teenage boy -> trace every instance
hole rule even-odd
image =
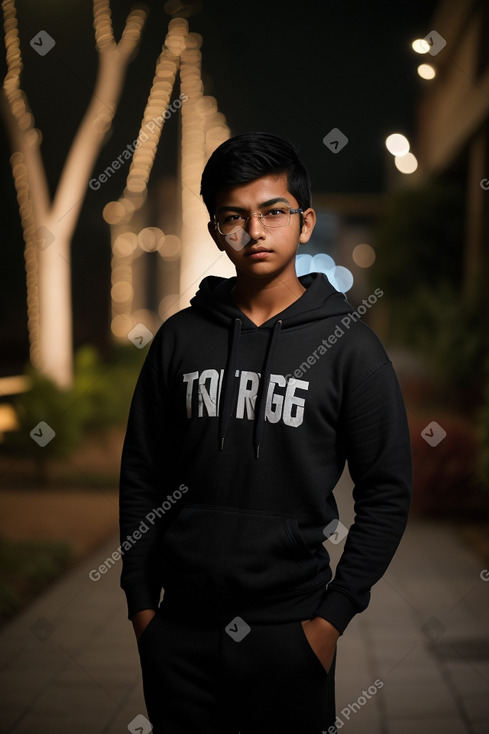
[[[141,372],[133,398],[122,457],[120,496],[121,541],[124,552],[121,582],[138,641],[146,705],[155,734],[173,734],[318,734],[335,732],[334,673],[337,640],[355,614],[368,607],[371,586],[384,574],[406,526],[411,486],[410,444],[404,405],[391,362],[374,332],[352,314],[353,308],[322,274],[296,275],[295,260],[298,245],[309,241],[317,218],[311,204],[309,177],[293,146],[286,139],[267,133],[247,133],[227,140],[212,154],[203,172],[201,192],[210,216],[209,231],[219,250],[224,251],[236,267],[236,278],[204,277],[190,306],[169,318],[156,334]],[[355,521],[349,531],[333,581],[325,541],[338,525],[338,514],[333,492],[346,463],[354,483]]]

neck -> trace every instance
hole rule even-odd
[[[235,304],[244,312],[256,314],[273,314],[282,311],[302,296],[306,289],[300,282],[294,271],[293,276],[285,277],[285,274],[271,279],[263,278],[245,278],[238,273],[236,285],[233,289],[232,294]]]

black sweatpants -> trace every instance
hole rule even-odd
[[[335,660],[328,674],[306,638],[300,621],[280,624],[250,625],[237,616],[224,626],[196,623],[165,616],[163,604],[138,641],[147,713],[155,734],[331,734],[335,731],[334,671]]]

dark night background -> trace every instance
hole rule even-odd
[[[384,343],[404,396],[412,449],[413,497],[409,521],[393,564],[373,590],[371,608],[349,626],[340,645],[335,684],[338,714],[347,734],[487,733],[489,716],[489,345],[487,323],[489,287],[489,0],[310,0],[274,2],[211,0],[145,0],[149,13],[137,52],[129,64],[116,116],[90,176],[95,179],[137,138],[172,9],[191,10],[189,30],[201,34],[203,93],[215,97],[233,135],[256,129],[287,135],[297,146],[311,176],[319,222],[304,254],[328,253],[355,278],[347,299]],[[9,159],[11,150],[0,114],[0,671],[0,731],[18,734],[112,734],[139,730],[145,709],[138,653],[120,586],[120,568],[109,562],[120,545],[118,490],[122,450],[131,399],[150,341],[139,348],[123,321],[118,341],[111,333],[111,230],[101,215],[105,206],[122,195],[130,166],[129,160],[95,191],[88,186],[71,246],[75,370],[72,388],[57,385],[40,369],[29,369],[24,242]],[[98,66],[91,0],[16,0],[23,65],[21,84],[43,139],[41,150],[52,196],[77,130],[93,94]],[[354,480],[346,469],[333,492],[346,533],[360,507],[369,505],[384,523],[386,503],[399,501],[392,461],[379,453],[368,468],[343,430],[335,468],[346,453]],[[160,226],[165,234],[178,234],[180,114],[172,114],[164,125],[149,184],[147,203],[133,229]],[[130,319],[153,328],[178,292],[180,263],[140,247],[131,274],[135,286]],[[340,357],[328,395],[337,388],[338,427],[353,404],[354,435],[386,436],[385,425],[367,423],[357,400],[359,394]],[[150,501],[186,478],[166,466],[168,440],[174,430],[165,379],[150,412],[162,426],[161,466]],[[414,176],[400,174],[384,144],[387,135],[404,132],[420,165]],[[434,61],[434,81],[421,80],[416,67],[432,58],[416,55],[410,44],[436,30],[447,47]],[[128,13],[139,0],[110,0],[115,38],[118,42]],[[332,128],[339,128],[350,140],[337,156],[322,143]],[[46,30],[56,45],[42,57],[29,44]],[[223,496],[249,514],[244,493],[233,499],[232,469]],[[372,268],[353,255],[358,244],[371,245],[375,258]],[[335,568],[344,546],[329,536],[323,542]],[[300,464],[285,489],[301,499]],[[187,605],[199,629],[201,611],[198,594]],[[274,672],[271,640],[265,647],[265,676]],[[198,486],[183,501],[187,519],[200,490]],[[179,432],[191,464],[196,454],[190,438]],[[360,312],[361,297],[374,294],[376,307]],[[149,454],[161,440],[144,427]],[[321,437],[312,423],[306,437],[317,446]],[[304,513],[291,539],[298,546]],[[5,48],[1,46],[0,73],[5,77]],[[203,267],[191,272],[196,291]],[[47,329],[50,345],[64,336]],[[124,282],[124,262],[113,280]],[[382,694],[366,695],[382,681]],[[313,682],[312,668],[298,668]],[[398,406],[383,406],[399,419]],[[315,409],[333,414],[322,402]],[[284,475],[277,452],[278,477]],[[254,707],[252,694],[242,705]],[[238,651],[226,659],[240,662]],[[181,94],[177,83],[171,102]]]
[[[298,3],[228,2],[208,0],[189,18],[190,30],[203,35],[202,55],[204,93],[215,96],[233,134],[256,128],[285,134],[297,144],[308,167],[315,193],[381,193],[386,189],[387,157],[384,140],[390,132],[403,132],[412,140],[415,126],[415,103],[423,83],[415,71],[420,59],[411,49],[411,41],[429,33],[435,2],[340,1],[326,2],[308,0]],[[43,133],[42,152],[52,194],[55,189],[68,149],[92,94],[97,67],[90,0],[47,0],[40,3],[18,0],[17,11],[24,67],[21,80],[38,127]],[[109,338],[110,280],[110,251],[109,228],[101,218],[104,205],[121,194],[128,171],[128,164],[96,192],[89,187],[72,245],[74,324],[75,347],[89,341],[103,347]],[[2,374],[20,371],[28,355],[22,234],[9,162],[10,148],[2,124],[2,206],[0,271],[1,275],[0,302],[3,342]],[[95,177],[136,137],[170,17],[163,2],[152,2],[137,56],[130,63],[121,101],[110,134],[92,173]],[[165,124],[149,184],[176,168],[178,138],[178,114]],[[333,126],[345,132],[350,142],[339,156],[332,155],[321,141]],[[30,38],[44,29],[57,41],[54,49],[42,58],[29,45]],[[111,4],[116,41],[120,36],[125,18],[134,1],[120,0]],[[2,46],[2,77],[5,73],[4,50]]]

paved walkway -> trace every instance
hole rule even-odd
[[[388,572],[375,588],[369,610],[355,618],[339,642],[337,680],[338,727],[348,734],[489,734],[489,582],[482,564],[460,543],[455,532],[443,524],[412,521]],[[145,713],[136,647],[119,584],[120,562],[96,582],[89,579],[89,572],[107,558],[119,544],[116,536],[48,591],[0,634],[0,733],[8,734],[119,734],[129,731],[146,733],[147,729],[135,719]],[[351,481],[344,475],[338,493],[342,521],[348,526],[351,516]],[[335,557],[341,552],[342,544],[329,547]]]

